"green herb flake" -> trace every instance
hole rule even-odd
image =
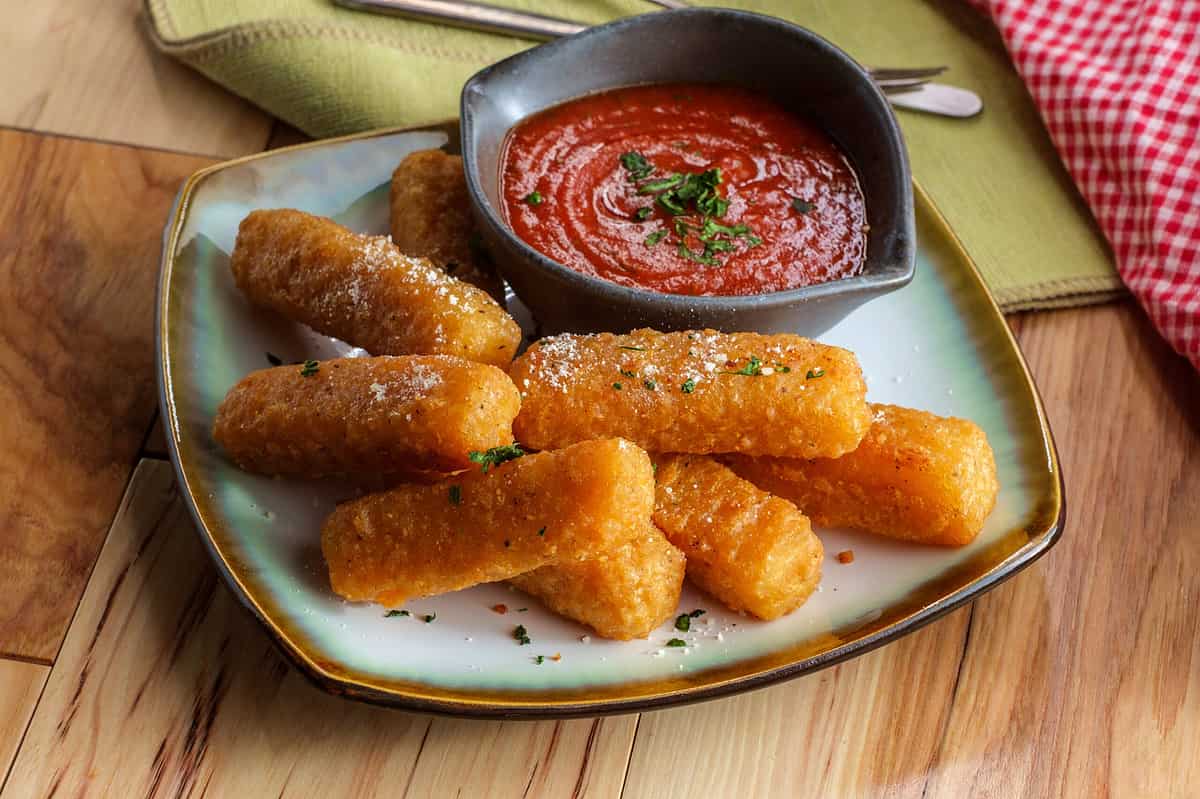
[[[821,367],[817,367],[807,371],[806,375],[806,379],[815,379],[823,377],[825,374],[825,370]]]
[[[519,645],[527,645],[531,644],[531,640],[524,625],[517,625],[514,629],[512,635]]]
[[[722,373],[728,374],[748,376],[760,376],[763,364],[757,357],[751,356],[747,364],[740,369],[735,371],[727,371]]]
[[[652,391],[656,390],[656,383],[652,380],[647,379],[643,381],[643,384],[646,389]]]
[[[791,204],[792,208],[799,213],[806,215],[813,210],[815,206],[811,203],[799,197],[793,197]]]
[[[266,352],[265,354],[268,362],[273,366],[279,366],[283,365],[282,359],[275,355],[270,352]]]
[[[694,392],[696,385],[695,380],[689,377],[681,386],[681,391],[686,394],[689,394]]]
[[[644,221],[652,215],[653,211],[652,207],[648,206],[639,208],[635,213],[634,218],[638,221]]]
[[[619,345],[619,349],[634,351],[642,352],[646,351],[646,347],[627,345]]]
[[[407,617],[411,615],[409,611],[405,610],[389,610],[384,614],[384,618],[403,617]]]
[[[697,618],[700,616],[705,615],[706,611],[702,609],[696,609],[691,611],[689,615],[692,618]]]
[[[316,374],[319,370],[319,361],[310,359],[304,361],[303,365],[300,371],[300,375],[304,377],[308,377]]]
[[[682,639],[678,638],[672,638],[664,644],[668,647],[678,648],[687,646],[686,642]]]
[[[688,614],[680,614],[675,620],[674,625],[676,629],[686,633],[690,630],[691,618]]]
[[[462,499],[461,486],[456,484],[449,487],[448,492],[449,502],[453,505],[457,506],[461,504]]]
[[[529,205],[534,206],[542,204],[543,198],[540,192],[534,191],[524,196],[523,201]]]
[[[627,172],[628,179],[632,181],[639,181],[644,179],[654,172],[654,166],[640,153],[635,151],[632,151],[621,154],[620,158],[620,162]]]
[[[534,662],[538,665],[542,665],[545,661],[545,655],[538,655],[534,658]]]
[[[519,458],[526,454],[519,444],[515,443],[490,448],[485,451],[471,451],[468,456],[471,462],[481,464],[483,473],[487,473],[491,467],[500,465],[505,462]]]
[[[622,383],[618,382],[614,382],[612,385],[613,389],[618,391],[622,390]]]
[[[619,368],[619,372],[622,376],[635,379],[636,375],[633,371]]]
[[[436,612],[431,614],[427,614],[421,617],[426,624],[432,623],[436,618]]]
[[[657,194],[676,187],[684,183],[686,179],[684,175],[678,173],[668,177],[642,184],[638,189],[637,193],[641,195],[650,194]]]
[[[527,612],[529,608],[520,608],[515,612],[522,613]]]
[[[670,234],[665,230],[660,230],[652,233],[645,238],[644,243],[645,247],[653,247],[659,243]]]

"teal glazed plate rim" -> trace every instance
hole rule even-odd
[[[459,149],[457,121],[427,126],[384,130],[304,144],[241,158],[201,170],[184,182],[165,229],[156,318],[160,407],[180,493],[224,582],[301,672],[330,693],[407,710],[480,718],[560,718],[634,712],[721,697],[787,680],[857,656],[915,630],[999,584],[1047,552],[1061,535],[1065,514],[1060,466],[1042,403],[1007,324],[968,255],[919,185],[915,186],[919,268],[912,284],[853,311],[821,338],[857,351],[868,379],[869,399],[971,418],[984,428],[996,452],[1001,488],[996,508],[976,542],[958,551],[919,547],[847,530],[817,530],[827,550],[822,587],[805,606],[785,618],[764,624],[728,611],[687,585],[680,608],[706,608],[703,622],[680,634],[668,622],[643,642],[595,641],[578,625],[555,616],[515,590],[496,583],[410,603],[411,617],[386,617],[378,606],[348,604],[331,593],[319,552],[319,520],[353,489],[335,482],[295,483],[241,473],[225,460],[209,433],[216,405],[236,379],[267,364],[265,352],[288,361],[362,354],[300,326],[255,310],[237,293],[227,263],[239,220],[254,207],[292,207],[329,216],[360,232],[386,233],[390,173],[405,154],[423,148]],[[521,647],[511,637],[514,623],[526,625],[534,645]],[[509,305],[527,331],[533,323],[518,300]],[[488,609],[500,602],[527,613],[502,616]],[[833,553],[853,548],[854,564],[840,565]],[[664,649],[665,640],[681,635],[687,647]]]

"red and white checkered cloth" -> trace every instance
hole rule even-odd
[[[1123,279],[1170,344],[1200,369],[1200,0],[971,0],[995,20],[1017,68],[1039,108],[1055,146],[1111,244]]]

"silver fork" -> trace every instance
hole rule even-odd
[[[559,18],[463,0],[334,0],[335,4],[356,10],[380,13],[506,35],[546,40],[572,35],[587,29],[587,25]],[[866,68],[893,105],[953,117],[971,117],[981,110],[982,102],[972,91],[931,82],[931,78],[945,71],[945,66],[914,68]],[[682,9],[692,7],[683,0],[647,0],[666,9]]]

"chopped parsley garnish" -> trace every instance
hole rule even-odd
[[[540,537],[544,537],[547,528],[544,526],[538,530],[537,535]]]
[[[630,370],[623,369],[619,369],[619,372],[622,376],[630,378],[636,378],[636,373]]]
[[[687,614],[680,614],[676,619],[674,625],[676,629],[687,633],[690,630],[691,616]]]
[[[622,384],[619,382],[615,382],[611,385],[613,389],[618,391],[622,390]]]
[[[427,614],[421,617],[426,624],[433,622],[436,618],[436,612],[431,614]]]
[[[684,393],[689,394],[694,392],[696,385],[695,380],[689,377],[681,386],[681,391]]]
[[[642,352],[646,351],[646,347],[627,345],[619,345],[619,349]]]
[[[652,207],[648,206],[639,208],[635,213],[634,218],[638,221],[644,221],[652,215],[653,211]]]
[[[703,615],[707,612],[702,609],[696,609],[691,611],[689,615],[692,618],[697,618]]]
[[[652,391],[656,389],[656,383],[652,380],[647,379],[642,382],[645,388]]]
[[[543,201],[542,195],[538,191],[533,191],[523,198],[524,202],[532,206],[540,205]]]
[[[541,655],[538,655],[534,658],[534,662],[538,665],[542,665],[545,660],[545,656]]]
[[[283,365],[282,359],[270,352],[266,352],[266,358],[272,366],[279,366]]]
[[[521,645],[526,645],[531,644],[531,640],[524,625],[517,625],[514,629],[512,634],[514,639]]]
[[[462,497],[460,485],[455,484],[450,486],[448,490],[448,495],[450,503],[456,506],[461,504]]]
[[[491,467],[500,465],[502,463],[522,457],[525,453],[516,442],[509,445],[493,447],[485,451],[470,451],[469,456],[470,462],[481,464],[483,473],[487,473]]]
[[[685,647],[687,644],[683,639],[677,638],[673,638],[666,642],[666,646],[676,648],[681,647]]]
[[[807,371],[806,375],[806,379],[814,379],[822,377],[825,375],[825,370],[821,367],[817,367]]]
[[[520,608],[515,612],[522,613],[527,612],[528,608]]]
[[[794,197],[791,204],[792,208],[796,211],[802,214],[808,214],[815,206],[811,203],[799,197]]]
[[[730,374],[748,376],[760,376],[763,364],[757,357],[751,356],[748,363],[740,369],[735,371],[726,371],[725,374]]]
[[[638,187],[638,194],[642,195],[651,194],[658,194],[667,190],[677,187],[685,181],[685,176],[677,173],[668,177],[657,180],[644,183]]]
[[[648,162],[642,154],[635,151],[631,151],[625,153],[620,156],[620,162],[627,172],[630,180],[635,181],[643,180],[653,173],[654,169],[653,165]]]
[[[629,181],[636,184],[637,195],[653,195],[655,204],[677,219],[673,228],[677,237],[676,252],[680,257],[711,266],[720,266],[718,255],[735,250],[735,242],[742,239],[749,249],[763,243],[746,225],[725,226],[713,221],[728,212],[730,202],[718,192],[723,176],[719,167],[693,173],[675,173],[652,180],[646,180],[656,168],[639,153],[628,152],[619,157]],[[656,231],[644,239],[646,247],[653,247],[671,234],[666,231]],[[641,222],[650,217],[652,209],[644,207],[635,211],[635,218]],[[694,234],[703,247],[690,246],[689,239]],[[699,217],[698,224],[689,224],[684,217]]]
[[[407,617],[411,615],[409,611],[405,610],[388,610],[384,616],[385,618],[400,617]]]
[[[303,363],[303,365],[299,375],[306,377],[316,374],[319,370],[319,363],[317,360],[309,359]]]

